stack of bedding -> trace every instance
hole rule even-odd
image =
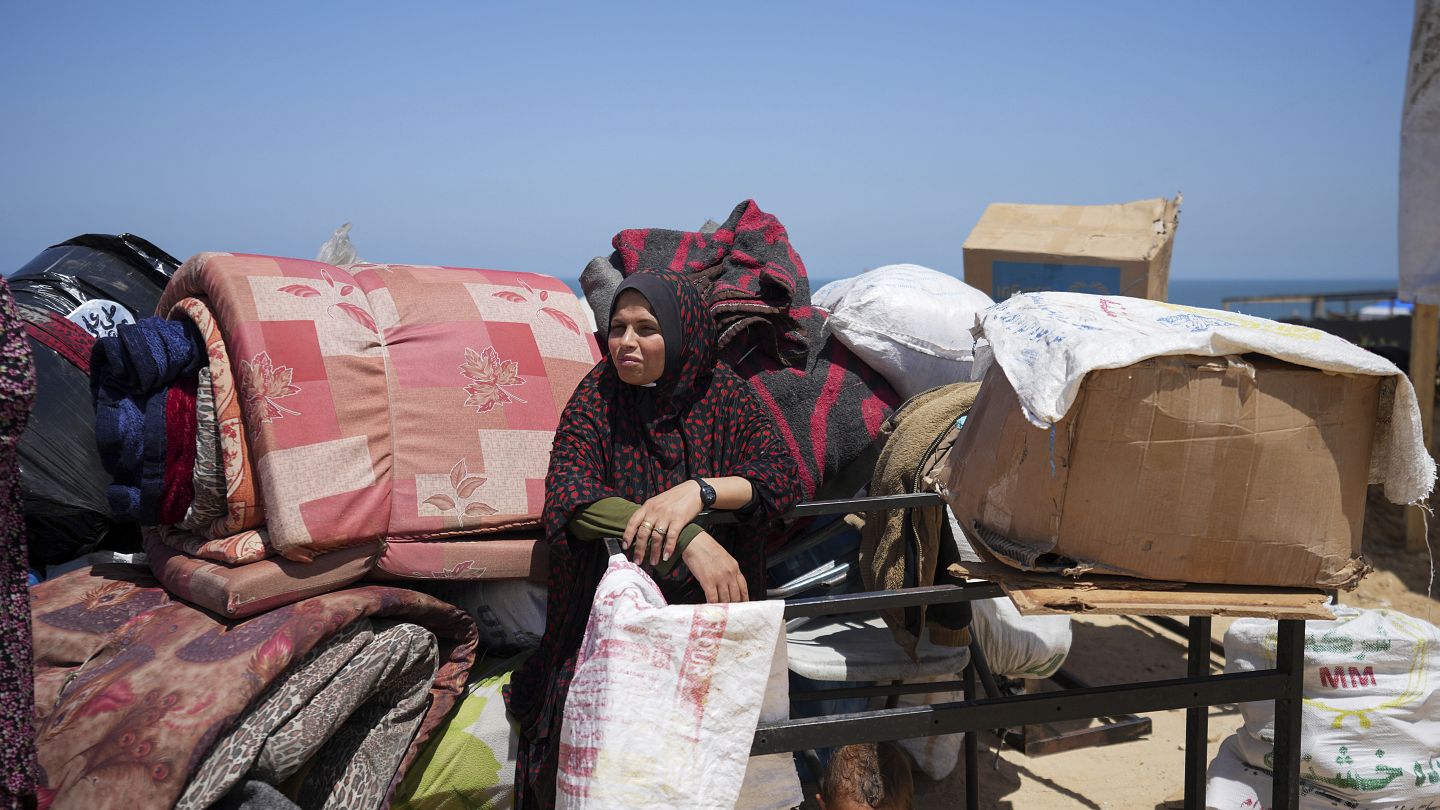
[[[476,647],[476,627],[465,611],[413,590],[370,585],[317,596],[242,620],[223,618],[172,597],[143,566],[118,564],[88,567],[43,582],[31,589],[35,657],[36,737],[40,767],[39,806],[105,808],[203,808],[261,786],[273,795],[266,807],[305,806],[363,810],[388,806],[409,768],[462,695]]]
[[[576,297],[561,280],[534,274],[421,266],[362,264],[342,268],[317,262],[241,254],[205,253],[186,261],[160,300],[159,314],[98,342],[92,361],[99,453],[117,482],[110,490],[111,510],[146,522],[146,546],[155,573],[171,592],[229,617],[247,616],[349,584],[366,575],[398,579],[507,579],[543,577],[546,565],[538,525],[544,499],[543,481],[558,415],[576,385],[601,357]]]
[[[90,358],[98,454],[114,481],[107,493],[112,513],[144,523],[147,565],[94,565],[48,581],[33,589],[43,799],[73,805],[206,807],[255,793],[307,806],[380,807],[388,805],[411,763],[461,695],[479,640],[494,650],[532,645],[543,624],[543,579],[547,566],[539,522],[553,432],[570,393],[601,357],[575,295],[559,280],[533,274],[401,265],[336,265],[271,257],[212,253],[195,256],[177,271],[153,316],[97,341]],[[361,579],[411,580],[404,589],[364,583]]]

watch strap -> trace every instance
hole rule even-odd
[[[703,509],[708,509],[713,506],[717,498],[717,494],[713,486],[706,482],[702,476],[695,476],[692,478],[699,486]]]

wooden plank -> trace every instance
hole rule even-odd
[[[1412,318],[1412,332],[1409,376],[1415,388],[1426,446],[1434,453],[1432,427],[1434,417],[1437,349],[1437,345],[1440,341],[1440,305],[1415,303]],[[1416,551],[1426,548],[1425,523],[1418,507],[1407,508],[1407,527],[1406,548],[1410,551]]]
[[[1282,619],[1334,619],[1333,613],[1327,608],[1328,595],[1319,589],[1277,588],[1254,586],[1230,586],[1147,580],[1101,575],[1086,575],[1072,579],[1055,574],[1024,572],[995,561],[971,562],[951,564],[947,572],[951,577],[983,579],[998,583],[1022,615],[1067,614],[1202,616],[1256,617]]]
[[[1005,591],[1022,615],[1069,613],[1116,615],[1219,616],[1323,620],[1334,619],[1326,604],[1328,597],[1323,591],[1312,591],[1212,586],[1187,584],[1181,590],[1157,591],[1111,588],[1077,589],[1073,587],[1038,588],[1005,586]]]

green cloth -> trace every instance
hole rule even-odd
[[[579,540],[598,542],[607,537],[621,538],[630,519],[640,505],[619,497],[607,497],[578,510],[568,524],[569,532]],[[690,523],[680,532],[675,551],[668,560],[663,560],[653,568],[661,576],[668,575],[678,563],[685,548],[704,528],[694,523]]]
[[[514,671],[531,652],[527,651],[509,658],[498,660],[481,658],[474,666],[464,695],[412,765],[397,791],[392,807],[396,810],[507,810],[513,806],[517,733],[507,712],[501,693]]]

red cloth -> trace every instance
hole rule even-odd
[[[798,464],[803,497],[851,495],[869,480],[874,448],[880,426],[902,399],[889,383],[842,344],[824,334],[824,314],[812,306],[805,266],[779,220],[748,200],[738,205],[713,235],[658,229],[633,229],[620,232],[613,240],[612,264],[626,276],[645,269],[666,268],[683,274],[699,289],[716,324],[718,355],[752,386]],[[838,491],[826,491],[826,484],[834,484]]]
[[[197,427],[196,401],[197,379],[195,375],[180,377],[166,394],[166,448],[163,489],[157,521],[161,524],[173,524],[181,522],[194,498],[193,471],[195,462]]]
[[[60,314],[29,307],[19,307],[19,311],[29,334],[36,341],[50,348],[88,375],[90,371],[90,356],[95,339],[89,332]]]

